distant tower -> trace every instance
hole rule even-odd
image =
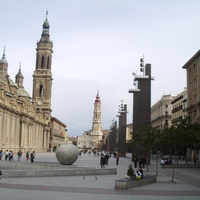
[[[5,46],[4,48],[3,55],[1,60],[0,61],[0,72],[7,74],[8,63],[5,56]]]
[[[16,83],[18,87],[24,88],[23,84],[23,80],[24,78],[22,73],[21,72],[21,65],[20,63],[19,71],[15,77],[15,83]]]
[[[50,26],[47,18],[48,12],[46,14],[46,19],[43,24],[43,29],[40,41],[38,43],[37,41],[36,56],[36,68],[33,75],[33,91],[32,98],[33,104],[36,108],[37,110],[41,112],[45,115],[45,119],[50,122],[51,112],[51,100],[52,80],[53,80],[51,72],[52,55],[53,51],[52,49],[53,47],[52,41],[50,41],[49,28]]]
[[[102,130],[101,113],[101,103],[99,93],[99,91],[97,91],[97,94],[94,105],[93,120],[92,125],[92,129],[90,133],[90,134],[93,138],[93,139],[98,141],[101,140],[103,135]]]

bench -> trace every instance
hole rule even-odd
[[[115,189],[127,190],[128,189],[140,186],[146,185],[151,183],[155,183],[156,181],[156,175],[147,175],[143,178],[139,179],[134,178],[136,179],[123,179],[115,180]]]

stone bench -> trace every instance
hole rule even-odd
[[[153,183],[157,182],[156,181],[156,175],[147,175],[143,178],[139,179],[123,179],[115,180],[115,189],[119,189],[124,190],[136,187],[145,185]]]

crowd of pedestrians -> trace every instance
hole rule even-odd
[[[6,150],[4,154],[2,150],[0,150],[0,160],[3,160],[3,155],[5,159],[5,161],[13,161],[14,159],[14,155],[13,151],[10,151]],[[36,151],[34,151],[30,153],[29,152],[28,150],[25,154],[26,160],[27,161],[34,162],[35,154],[36,156],[35,152]],[[17,153],[17,161],[20,162],[22,155],[23,155],[21,150],[20,149]]]

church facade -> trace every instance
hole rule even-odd
[[[49,28],[49,23],[47,17],[43,24],[43,29],[40,40],[37,42],[36,55],[36,65],[35,70],[33,73],[33,88],[32,99],[24,88],[23,81],[24,78],[21,71],[21,65],[14,82],[10,77],[8,73],[8,63],[5,54],[5,47],[2,58],[0,61],[0,150],[6,151],[7,150],[17,152],[20,150],[23,152],[30,151],[42,152],[51,150],[56,142],[54,138],[54,145],[52,139],[55,131],[51,131],[51,102],[52,80],[53,80],[51,70],[53,47],[52,41],[50,41]],[[62,143],[66,142],[66,125],[61,123],[63,127],[63,134],[59,137],[59,142]]]

